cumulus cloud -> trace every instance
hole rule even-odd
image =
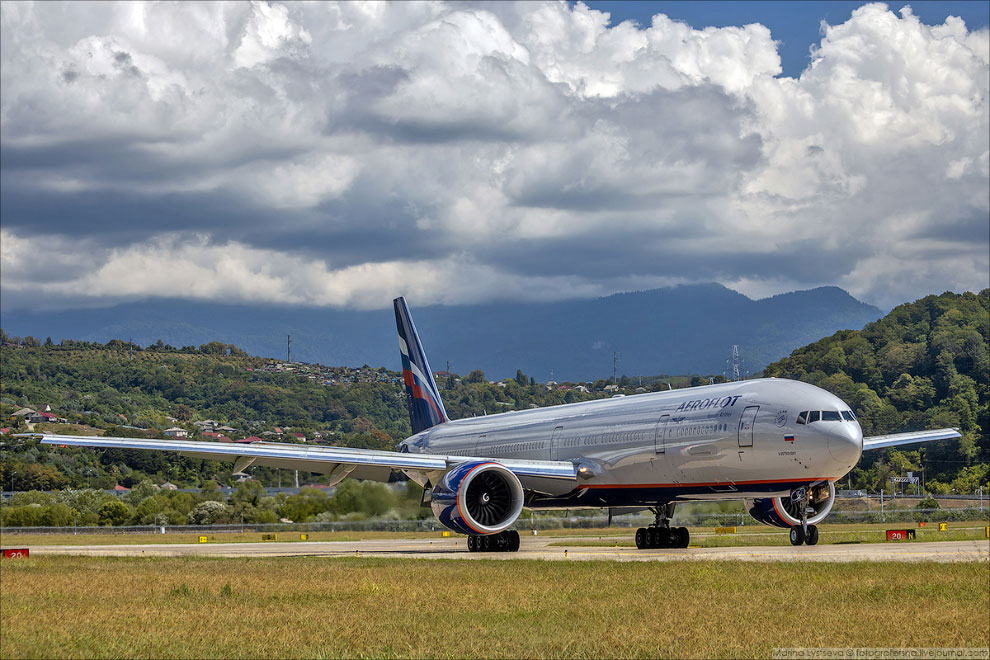
[[[881,4],[864,5],[841,24],[825,25],[810,66],[799,78],[782,77],[774,35],[760,24],[698,30],[658,13],[646,28],[627,22],[609,27],[608,15],[577,3],[132,3],[3,3],[0,7],[0,219],[0,292],[8,309],[40,291],[63,305],[159,296],[370,308],[404,292],[420,304],[509,298],[552,299],[715,279],[751,295],[835,283],[872,302],[887,306],[935,291],[988,286],[990,36],[950,17],[943,25],[926,26],[906,8],[897,15]]]

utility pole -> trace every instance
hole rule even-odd
[[[732,345],[731,366],[731,380],[736,381],[740,380],[739,350],[738,345]]]
[[[129,338],[129,360],[133,360],[133,338]]]
[[[291,335],[287,335],[287,362],[291,362]]]
[[[613,371],[612,382],[614,386],[617,382],[616,378],[617,368],[617,364],[619,360],[619,352],[613,352]]]

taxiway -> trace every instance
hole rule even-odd
[[[30,547],[31,555],[74,555],[116,557],[150,556],[275,557],[279,556],[372,557],[437,559],[482,559],[505,560],[533,559],[552,560],[668,561],[686,560],[847,562],[856,561],[926,561],[947,562],[990,561],[990,543],[984,541],[898,542],[883,543],[827,544],[812,546],[748,546],[641,550],[630,547],[588,547],[563,545],[560,537],[524,538],[520,550],[514,553],[472,553],[467,551],[463,538],[452,537],[439,539],[379,540],[344,542],[319,542],[297,541],[286,542],[112,545],[40,545]]]

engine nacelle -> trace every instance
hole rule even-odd
[[[748,509],[751,516],[761,523],[777,527],[788,528],[801,524],[801,519],[799,505],[792,502],[790,497],[759,498],[747,501]],[[809,488],[809,506],[814,509],[814,513],[808,516],[808,524],[816,524],[822,521],[829,513],[834,503],[835,495],[835,487],[831,482],[827,482]]]
[[[433,489],[431,495],[431,506],[434,514],[441,523],[456,532],[475,535],[484,535],[498,533],[509,527],[521,513],[524,499],[522,486],[516,475],[502,465],[494,462],[468,462],[452,468]]]

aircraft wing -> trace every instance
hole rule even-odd
[[[863,438],[863,451],[907,444],[957,438],[961,437],[960,430],[953,428],[903,433],[869,437]]]
[[[571,490],[577,479],[577,467],[569,461],[548,461],[517,459],[492,459],[345,448],[262,442],[247,444],[138,438],[64,435],[45,434],[39,437],[43,444],[104,448],[135,449],[175,452],[186,457],[234,462],[234,473],[253,465],[302,470],[331,475],[331,485],[347,477],[388,482],[392,470],[422,474],[436,484],[439,478],[456,464],[477,460],[496,462],[505,466],[519,478],[523,488],[542,492]],[[18,434],[26,436],[37,436],[37,434]]]

